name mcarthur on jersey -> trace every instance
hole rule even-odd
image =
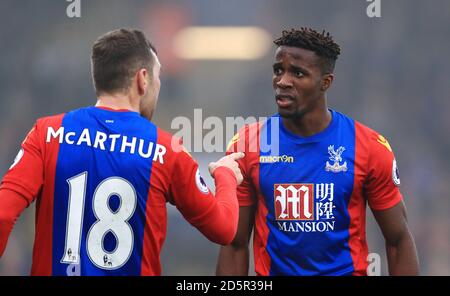
[[[53,139],[58,139],[60,144],[65,143],[71,145],[84,145],[105,151],[115,152],[117,150],[123,153],[135,154],[136,152],[143,158],[149,159],[153,155],[152,161],[157,161],[162,164],[164,163],[164,156],[168,149],[164,146],[145,139],[134,137],[125,136],[120,134],[109,134],[95,130],[95,135],[91,135],[91,131],[87,128],[83,129],[80,135],[73,131],[65,131],[65,127],[61,127],[55,131],[51,126],[47,128],[46,142],[48,143]]]

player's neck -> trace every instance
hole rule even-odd
[[[96,107],[104,107],[116,110],[124,110],[124,109],[137,112],[140,112],[139,104],[133,103],[134,99],[133,101],[128,95],[115,94],[117,95],[102,95],[98,96],[97,100]]]
[[[304,137],[312,136],[326,129],[329,125],[331,123],[332,117],[331,113],[328,109],[326,103],[325,105],[308,112],[299,117],[295,118],[282,118],[282,122],[285,128],[294,134]]]

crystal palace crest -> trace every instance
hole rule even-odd
[[[324,170],[329,171],[336,173],[341,172],[346,172],[347,170],[347,164],[346,160],[343,164],[340,163],[344,160],[342,158],[342,154],[345,150],[345,147],[341,146],[336,150],[334,150],[334,145],[330,145],[328,148],[329,159],[332,163],[331,165],[329,161],[326,162],[326,166]]]

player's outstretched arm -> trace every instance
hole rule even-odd
[[[189,223],[195,227],[210,240],[216,243],[224,245],[229,244],[233,239],[237,230],[239,211],[239,207],[236,192],[237,185],[241,183],[243,178],[236,160],[244,157],[244,153],[234,153],[222,158],[217,162],[209,164],[210,171],[215,181],[216,187],[216,192],[215,196],[210,192],[199,173],[197,164],[186,152],[181,152],[178,156],[175,166],[174,173],[172,179],[177,181],[172,183],[171,192],[173,201],[176,206]]]
[[[224,167],[230,169],[234,174],[236,178],[237,184],[238,185],[242,184],[243,178],[243,177],[237,161],[241,159],[245,156],[245,154],[241,152],[236,152],[238,153],[233,153],[223,157],[220,160],[216,162],[211,162],[208,167],[209,169],[210,174],[214,177],[214,173],[218,167]]]
[[[390,275],[419,275],[419,266],[417,253],[415,243],[407,224],[406,211],[403,201],[388,210],[373,211],[375,217],[380,227],[386,242],[386,250]]]
[[[229,275],[248,275],[249,265],[249,241],[252,231],[254,222],[255,208],[254,206],[241,206],[239,210],[239,220],[237,233],[234,239],[230,245],[225,246],[221,246],[216,271],[216,275],[222,276]]]
[[[6,189],[0,189],[0,257],[2,256],[7,244],[8,238],[15,223],[15,222],[19,216],[28,205],[27,201],[19,194],[13,191]]]

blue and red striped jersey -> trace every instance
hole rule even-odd
[[[225,243],[232,239],[237,223],[237,201],[235,219],[230,218],[232,211],[225,217],[230,223],[217,225],[217,202],[200,175],[197,163],[170,134],[162,130],[136,112],[93,107],[87,107],[59,115],[39,119],[22,144],[22,149],[13,165],[2,180],[1,189],[7,189],[18,193],[30,203],[36,200],[36,228],[31,275],[161,275],[160,255],[161,248],[165,239],[167,222],[166,202],[174,204],[188,221],[211,239]],[[234,174],[225,168],[220,174],[227,174],[227,180],[235,180]],[[219,228],[229,229],[226,238],[216,235]],[[230,196],[234,198],[236,182],[222,183],[232,188]]]
[[[232,140],[227,152],[244,151],[247,157],[238,161],[244,176],[244,181],[238,188],[238,195],[240,206],[256,205],[253,248],[256,274],[264,275],[366,275],[368,249],[365,230],[366,212],[366,202],[374,210],[381,210],[391,208],[403,199],[398,187],[400,183],[395,159],[391,147],[385,138],[371,129],[332,109],[332,120],[328,127],[319,133],[309,137],[301,137],[290,132],[284,127],[279,115],[274,115],[263,122],[244,126]]]

